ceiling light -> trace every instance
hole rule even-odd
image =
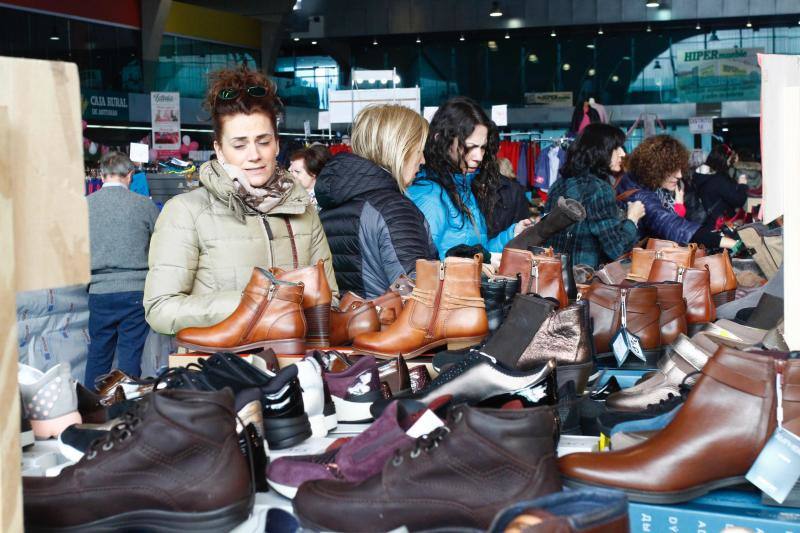
[[[378,42],[376,38],[375,37],[372,44],[375,46],[379,45],[378,44]]]
[[[619,81],[619,76],[615,74],[611,76],[611,81],[615,83]]]
[[[299,37],[295,37],[294,36],[293,41],[296,42],[300,41],[300,38]]]
[[[711,36],[709,39],[710,42],[714,42],[719,41],[719,36],[718,38],[717,33],[715,29],[714,32],[713,30]]]
[[[646,32],[652,32],[652,29],[650,25],[648,24],[646,28]]]
[[[417,44],[420,44],[422,42],[421,37],[417,36],[416,41]]]
[[[557,36],[556,31],[555,29],[552,29],[550,35],[551,37],[555,37]]]
[[[595,47],[596,46],[592,43],[590,43],[585,46],[590,49],[594,49]]]
[[[729,130],[729,128],[725,127],[724,127],[720,130],[723,132],[728,132]]]
[[[311,41],[312,46],[313,45],[316,45],[317,43],[317,41]]]
[[[462,33],[459,38],[459,41],[465,41],[465,37]]]
[[[660,69],[662,68],[659,60],[656,60],[653,67],[655,69]]]
[[[503,16],[502,10],[501,10],[498,2],[492,2],[492,7],[489,14],[490,17],[499,17]]]
[[[699,20],[696,24],[695,29],[697,30],[701,30],[701,26],[699,22]]]
[[[510,39],[510,34],[507,32],[504,37],[506,39]]]
[[[395,75],[394,78],[394,83],[396,84],[400,84],[401,80],[401,77],[399,75]]]
[[[566,63],[562,65],[562,69],[565,71],[569,71],[571,69],[571,65],[568,63]]]
[[[603,29],[601,26],[598,30],[598,35],[603,35],[604,33]]]
[[[528,56],[528,61],[532,63],[537,63],[539,60],[538,56],[534,53],[533,53]]]
[[[588,74],[591,78],[591,76],[595,76],[596,72],[596,70],[595,68],[591,68],[588,70]]]
[[[626,56],[621,57],[623,58],[621,59],[625,61],[630,61],[631,59],[631,57],[626,55]]]
[[[497,42],[492,40],[493,41],[488,41],[488,48],[492,51],[497,51],[498,49],[498,47]]]
[[[49,40],[54,41],[59,41],[60,39],[56,28],[54,26],[53,29],[49,38]]]
[[[746,24],[747,29],[748,28],[752,28],[753,26],[752,22],[749,19]]]
[[[293,10],[296,11],[300,10],[302,6],[301,5],[301,0],[296,0],[296,1],[293,7]]]
[[[646,7],[651,8],[656,8],[660,7],[660,1],[656,0],[646,0]]]

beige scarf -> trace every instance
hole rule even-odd
[[[218,197],[227,203],[238,219],[244,221],[245,214],[252,213],[268,214],[276,207],[284,203],[291,193],[294,187],[294,182],[290,175],[278,167],[275,173],[263,187],[253,187],[246,179],[230,176],[218,161],[212,161],[201,166],[200,171],[201,181]]]

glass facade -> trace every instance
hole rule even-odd
[[[760,76],[755,53],[800,54],[800,26],[796,26],[731,29],[711,31],[690,29],[648,32],[645,27],[625,32],[607,30],[602,36],[595,33],[551,35],[540,29],[506,36],[495,32],[490,36],[465,35],[464,42],[456,36],[423,36],[422,43],[416,43],[414,35],[386,37],[376,47],[371,40],[351,43],[350,66],[362,69],[397,69],[404,87],[420,86],[423,105],[434,106],[453,95],[468,94],[486,106],[494,104],[526,105],[526,93],[571,91],[575,100],[593,95],[605,104],[624,104],[726,101],[758,99]],[[284,57],[279,60],[279,66],[312,59],[305,68],[321,67],[310,57]],[[339,88],[326,78],[326,87]]]

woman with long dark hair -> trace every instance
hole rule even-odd
[[[637,240],[637,224],[646,213],[641,201],[628,203],[626,216],[621,219],[616,202],[616,195],[610,183],[612,174],[621,170],[624,151],[625,134],[618,128],[604,124],[590,124],[569,148],[566,161],[561,173],[562,177],[556,181],[549,191],[545,212],[549,212],[554,208],[559,197],[571,198],[580,202],[586,210],[586,218],[572,227],[565,229],[548,240],[547,245],[552,246],[556,252],[569,254],[572,264],[584,264],[596,268],[630,251]]]
[[[496,160],[499,143],[499,135],[496,127],[477,102],[465,97],[454,97],[438,108],[432,120],[424,152],[425,164],[412,186],[408,188],[407,195],[423,213],[429,225],[431,236],[442,259],[450,248],[459,244],[481,245],[491,252],[501,252],[506,243],[533,222],[528,218],[506,228],[493,238],[488,239],[487,220],[491,222],[496,203],[501,179]]]

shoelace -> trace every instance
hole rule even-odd
[[[695,371],[686,375],[679,386],[679,394],[668,393],[668,397],[659,401],[657,404],[649,404],[646,409],[646,412],[666,413],[684,402],[692,388],[687,382],[688,379],[696,375],[701,373],[701,371]]]
[[[423,451],[429,453],[440,445],[439,444],[451,431],[447,425],[438,427],[431,432],[416,439],[414,447],[409,456],[411,460],[416,459]],[[392,464],[398,467],[404,460],[404,453],[397,449],[394,453]],[[459,411],[456,415],[460,419],[461,414]]]

